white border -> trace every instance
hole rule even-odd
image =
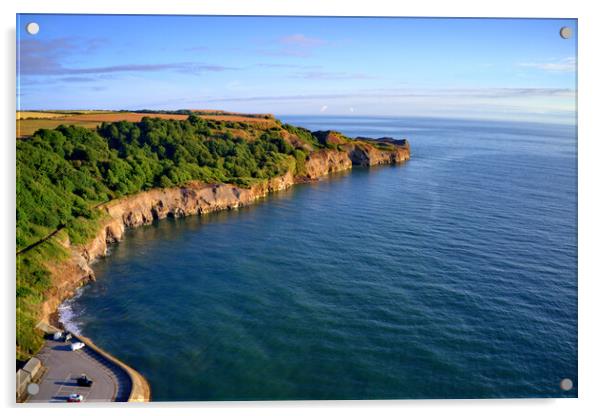
[[[593,413],[595,408],[600,408],[601,347],[599,330],[600,302],[597,298],[601,292],[599,257],[601,253],[600,239],[601,187],[596,178],[601,178],[600,165],[602,135],[598,123],[602,93],[600,86],[601,69],[598,39],[602,39],[601,18],[593,6],[596,2],[506,0],[495,3],[475,0],[391,2],[376,0],[357,2],[349,0],[216,0],[195,2],[188,0],[86,0],[76,3],[66,0],[21,0],[16,4],[1,3],[2,11],[4,58],[2,82],[5,99],[2,103],[3,135],[0,169],[4,194],[2,209],[2,233],[3,295],[2,361],[4,365],[1,390],[8,412],[63,414],[65,407],[15,409],[14,400],[14,258],[15,242],[14,235],[15,115],[15,13],[187,14],[337,15],[363,16],[516,17],[554,17],[579,19],[579,297],[579,399],[546,400],[418,401],[351,402],[293,402],[195,403],[113,406],[109,412],[117,414],[134,411],[143,411],[149,415],[176,413],[180,414],[205,413],[260,415],[282,414],[293,415],[310,413],[320,415],[339,413],[348,415],[415,413],[457,415],[508,415],[509,413],[559,415]],[[93,415],[106,414],[107,408],[85,408],[77,412]]]

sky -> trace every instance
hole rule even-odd
[[[242,112],[265,112],[280,115],[344,115],[448,117],[574,123],[576,108],[577,20],[573,19],[477,19],[182,16],[84,15],[41,15],[23,14],[17,16],[17,101],[19,109],[218,109]],[[28,22],[37,22],[41,28],[35,36],[24,30]],[[574,37],[564,40],[558,33],[562,26],[571,27]]]

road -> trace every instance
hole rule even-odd
[[[81,394],[86,402],[127,401],[132,387],[130,379],[123,369],[110,362],[90,348],[86,347],[77,351],[71,351],[70,346],[71,341],[67,342],[62,342],[51,340],[47,340],[44,347],[37,355],[47,369],[39,383],[39,392],[35,395],[29,397],[27,402],[32,403],[65,402],[70,394],[75,393]],[[93,380],[93,385],[89,387],[78,386],[76,380],[83,373]]]

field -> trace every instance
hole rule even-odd
[[[17,111],[17,138],[29,137],[39,129],[52,129],[62,124],[75,125],[93,129],[103,122],[127,121],[138,122],[144,117],[153,117],[165,119],[183,120],[189,118],[188,114],[140,112],[122,112],[79,110],[71,111]],[[227,113],[219,111],[211,112],[207,110],[199,110],[197,114],[201,118],[205,119],[253,124],[260,128],[268,129],[277,126],[275,120],[268,115],[257,116],[245,114]]]
[[[29,137],[39,129],[52,129],[62,124],[73,124],[88,128],[96,128],[100,123],[99,121],[77,122],[66,121],[64,118],[55,118],[53,119],[50,118],[46,119],[37,119],[17,120],[17,138]]]
[[[22,111],[17,111],[17,120],[30,119],[48,119],[64,117],[67,113],[56,112],[52,112]]]

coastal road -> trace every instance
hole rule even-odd
[[[84,402],[95,402],[126,401],[131,390],[131,381],[123,369],[110,362],[90,348],[86,347],[77,351],[71,351],[70,346],[71,341],[65,342],[47,340],[44,347],[37,356],[47,369],[39,383],[39,392],[35,395],[29,397],[27,402],[32,403],[65,402],[70,394],[77,393],[84,397]],[[78,387],[76,380],[83,372],[93,380],[93,385],[89,387]]]

